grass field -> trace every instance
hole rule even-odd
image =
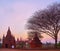
[[[26,50],[14,49],[6,49],[2,48],[1,50],[0,48],[0,51],[60,51],[60,49],[56,49],[46,50]]]

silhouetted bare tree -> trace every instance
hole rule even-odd
[[[27,25],[27,29],[31,31],[36,31],[40,33],[45,33],[51,37],[55,40],[55,46],[57,49],[57,41],[58,35],[60,28],[60,4],[56,3],[57,4],[54,4],[45,9],[41,11],[40,10],[36,12],[35,13],[28,21]]]

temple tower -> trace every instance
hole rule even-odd
[[[8,27],[8,29],[6,37],[4,35],[3,38],[3,45],[1,45],[5,48],[15,48],[16,46],[15,38],[14,37],[11,33],[10,27]]]

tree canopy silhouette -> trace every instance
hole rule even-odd
[[[52,5],[43,10],[40,11],[39,9],[37,12],[36,11],[34,15],[32,15],[32,16],[28,21],[27,25],[27,29],[31,31],[36,31],[40,33],[44,33],[48,35],[54,39],[55,41],[55,46],[57,49],[57,42],[58,34],[60,30],[60,3],[56,3]]]

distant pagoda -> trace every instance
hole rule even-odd
[[[30,43],[31,48],[41,48],[42,46],[41,40],[40,42],[38,35],[37,37],[37,35],[36,33],[33,39]]]
[[[16,46],[16,44],[14,36],[12,36],[10,29],[10,27],[8,27],[8,29],[6,37],[3,35],[3,42],[2,47],[5,48],[15,48]]]

